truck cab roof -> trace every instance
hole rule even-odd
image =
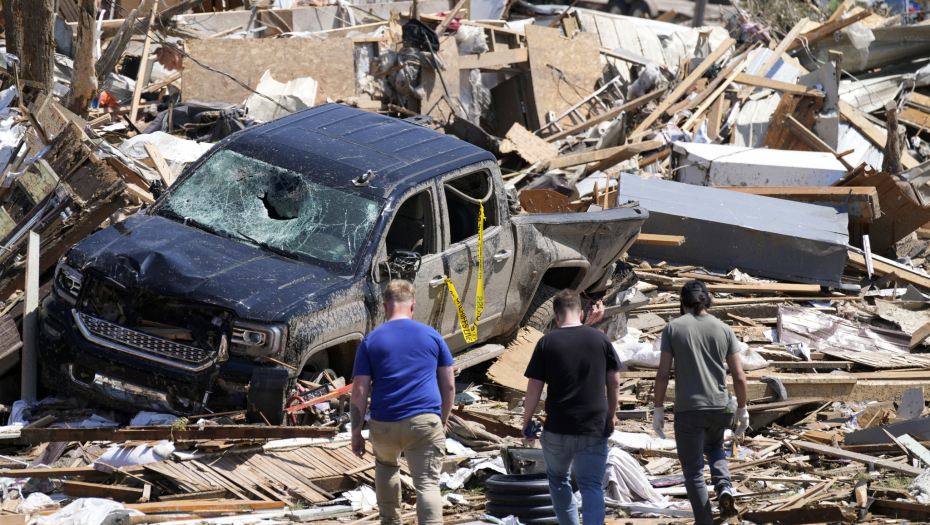
[[[399,186],[412,186],[454,169],[484,160],[496,160],[491,153],[451,136],[405,121],[336,104],[324,104],[239,132],[219,146],[323,181],[334,186],[349,188],[380,198],[387,198]],[[354,182],[369,170],[373,172],[369,183],[360,185]]]

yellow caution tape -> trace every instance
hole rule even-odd
[[[478,337],[478,323],[484,307],[483,259],[483,226],[485,219],[483,208],[483,204],[479,202],[478,246],[478,280],[476,294],[476,306],[475,319],[473,324],[469,323],[458,295],[452,282],[448,277],[444,279],[456,307],[462,331],[464,338],[467,343],[473,343],[477,341]]]

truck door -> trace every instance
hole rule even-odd
[[[514,258],[514,245],[506,202],[500,188],[495,187],[493,178],[488,168],[480,168],[470,172],[451,174],[440,178],[437,192],[441,202],[444,228],[442,234],[445,248],[443,254],[446,271],[456,289],[469,322],[474,323],[478,270],[478,234],[479,200],[483,202],[485,218],[484,227],[484,290],[485,304],[478,327],[478,341],[493,336],[503,312]],[[461,350],[470,344],[464,340],[457,310],[446,287],[442,286],[439,291],[447,296],[442,315],[442,326],[440,331],[451,351]]]
[[[442,334],[441,309],[445,288],[442,279],[445,272],[443,256],[440,252],[441,240],[438,234],[435,211],[437,208],[434,190],[430,188],[405,196],[396,209],[384,239],[377,262],[384,261],[397,250],[417,252],[421,257],[420,270],[414,275],[403,276],[412,281],[416,289],[416,304],[414,314],[414,320],[433,327]],[[384,277],[379,284],[382,295],[390,279]],[[384,312],[379,310],[374,317],[384,323]]]

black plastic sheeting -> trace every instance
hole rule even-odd
[[[176,106],[171,110],[172,120],[171,124],[173,129],[186,128],[186,138],[202,142],[216,142],[251,125],[254,121],[240,117],[240,111],[234,106],[222,103],[201,103],[191,100],[187,105]],[[158,131],[169,132],[168,120],[169,110],[165,109],[146,128],[142,133],[147,135]]]

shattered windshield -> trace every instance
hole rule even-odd
[[[168,195],[166,205],[175,213],[205,227],[227,234],[248,244],[264,246],[268,251],[311,258],[323,263],[350,264],[363,246],[379,214],[380,202],[364,195],[326,186],[308,177],[226,149],[216,152]]]

